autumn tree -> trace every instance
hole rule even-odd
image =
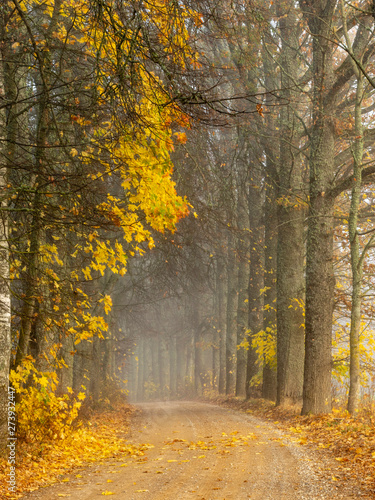
[[[2,172],[7,172],[9,182],[4,203],[8,202],[14,229],[12,236],[13,282],[15,318],[14,330],[16,347],[15,367],[20,366],[28,353],[36,353],[57,368],[65,365],[63,350],[93,337],[107,335],[108,325],[103,316],[111,308],[111,300],[105,293],[105,284],[95,287],[108,268],[114,274],[125,274],[127,257],[153,246],[150,230],[173,230],[178,220],[188,213],[186,201],[176,195],[175,186],[171,180],[172,166],[170,156],[173,146],[172,122],[186,127],[190,120],[181,108],[187,85],[174,76],[196,66],[195,51],[189,48],[187,25],[199,26],[199,18],[187,6],[158,3],[133,7],[131,2],[125,4],[57,1],[44,4],[31,0],[21,4],[15,0],[2,9],[2,49],[1,86],[7,111],[1,130],[5,152],[8,147],[11,154],[2,156]],[[65,345],[67,337],[74,340]]]
[[[331,406],[331,345],[334,280],[333,265],[333,209],[335,197],[335,164],[334,159],[336,131],[334,120],[338,96],[343,87],[353,75],[352,65],[350,55],[345,58],[334,72],[333,54],[335,46],[332,39],[334,16],[337,2],[329,2],[322,6],[319,2],[302,1],[300,5],[312,35],[313,107],[313,118],[311,132],[310,159],[309,163],[310,179],[309,189],[310,193],[309,206],[307,246],[306,281],[306,341],[303,413],[329,411]],[[353,45],[353,52],[358,55],[365,50],[370,35],[364,24],[358,26]]]
[[[0,232],[0,335],[0,402],[1,406],[0,415],[0,432],[1,454],[4,454],[4,443],[8,444],[8,394],[9,384],[8,379],[11,344],[10,313],[9,269],[8,217],[6,209],[7,199],[2,195],[1,203],[2,211],[1,209]],[[7,158],[7,151],[5,139],[6,109],[3,106],[0,112],[0,154],[2,158]],[[3,194],[5,192],[7,183],[7,174],[6,167],[2,160],[0,172],[0,183]],[[4,55],[2,52],[2,64],[0,64],[0,98],[5,99],[4,78]],[[5,27],[6,21],[5,12],[3,11],[0,16],[0,40],[4,40],[5,36]]]
[[[298,9],[290,2],[278,2],[276,6],[281,47],[280,58],[276,63],[280,68],[281,97],[279,109],[280,144],[278,210],[277,289],[277,403],[282,404],[289,401],[296,402],[302,400],[304,345],[304,261],[305,253],[304,230],[305,202],[304,187],[304,164],[301,153],[304,131],[304,112],[308,103],[302,104],[302,93],[298,82],[306,76],[300,72],[304,65],[297,62],[301,51],[300,44],[301,26]]]

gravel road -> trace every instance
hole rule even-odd
[[[125,458],[120,461],[113,459],[81,469],[66,477],[68,481],[35,491],[23,497],[24,499],[53,500],[66,497],[76,500],[97,500],[105,495],[124,500],[240,500],[244,499],[263,500],[368,499],[355,485],[337,479],[335,472],[336,464],[320,457],[309,448],[291,442],[271,424],[240,412],[199,402],[154,402],[137,405],[141,410],[133,420],[129,441],[135,444],[146,443],[152,445],[143,456]]]

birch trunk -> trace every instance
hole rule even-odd
[[[2,194],[0,201],[0,306],[0,455],[5,455],[8,435],[7,419],[8,413],[9,362],[10,364],[11,342],[10,316],[9,265],[8,232],[8,224],[6,208],[7,204],[6,195],[6,177],[7,171],[6,166],[0,159],[0,191]],[[0,112],[0,144],[5,145],[0,152],[0,158],[6,158],[6,142],[3,140],[6,136],[6,124],[5,107]],[[0,73],[0,100],[5,99],[4,82],[4,56],[1,50]],[[4,40],[5,28],[2,23],[4,18],[0,17],[0,40]]]

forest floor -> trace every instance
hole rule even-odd
[[[254,499],[287,500],[342,499],[375,498],[369,480],[364,477],[359,482],[355,466],[350,457],[330,455],[326,432],[324,439],[316,443],[319,434],[310,421],[284,412],[276,422],[270,407],[265,406],[260,410],[266,418],[259,418],[249,413],[255,411],[238,400],[221,400],[219,404],[230,404],[231,408],[200,402],[153,402],[136,405],[141,410],[134,413],[126,440],[135,449],[143,449],[142,453],[124,454],[85,466],[61,477],[58,483],[26,494],[22,498],[29,500],[52,500],[66,497],[79,500],[97,499],[109,495],[126,500],[228,500]],[[306,439],[311,431],[315,438]],[[337,431],[333,427],[332,436]],[[359,446],[356,455],[360,456]]]

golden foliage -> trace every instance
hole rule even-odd
[[[128,420],[133,410],[132,406],[121,404],[113,411],[103,411],[95,413],[90,420],[75,428],[71,427],[64,437],[50,438],[43,441],[19,439],[17,446],[17,494],[5,494],[5,498],[20,498],[26,492],[61,480],[61,475],[69,472],[74,468],[106,458],[116,456],[120,459],[122,456],[143,457],[150,444],[130,445],[123,437],[128,427]],[[0,459],[0,490],[6,492],[8,487],[5,482],[7,469],[6,460]],[[122,436],[118,436],[121,431]],[[68,482],[68,479],[62,481]]]
[[[17,432],[18,439],[35,443],[43,443],[48,440],[63,440],[73,433],[73,424],[77,418],[78,412],[85,397],[84,393],[79,393],[76,399],[69,394],[57,395],[58,378],[55,372],[39,372],[35,367],[33,358],[29,355],[18,368],[10,372],[10,383],[17,393],[21,395],[20,402],[16,404],[16,412],[18,417]]]

